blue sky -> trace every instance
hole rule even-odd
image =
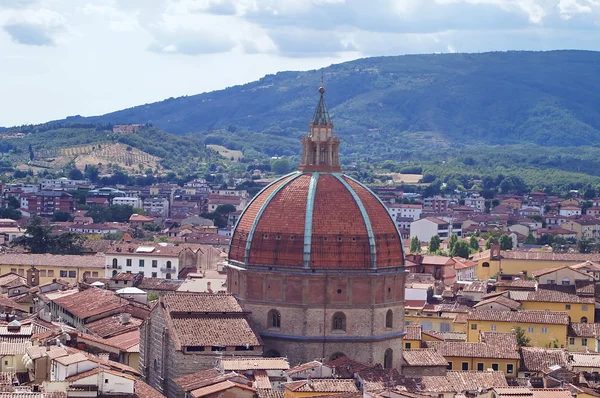
[[[600,0],[89,0],[0,0],[0,126],[43,122],[76,114],[94,115],[173,97],[196,94],[247,82],[278,71],[313,69],[366,56],[429,53],[570,49],[600,50]]]

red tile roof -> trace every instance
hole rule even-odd
[[[331,393],[340,392],[357,392],[358,390],[353,379],[314,379],[312,380],[305,380],[283,383],[284,388],[293,392],[303,392],[307,393],[316,392],[327,392]]]
[[[92,316],[97,315],[125,307],[129,301],[119,298],[113,291],[95,288],[92,288],[57,299],[53,302],[82,320]]]
[[[445,357],[462,357],[479,358],[502,359],[519,359],[519,354],[515,349],[517,344],[510,346],[502,346],[493,344],[472,342],[426,342],[427,347],[431,348],[438,352]]]
[[[448,365],[446,360],[439,350],[435,349],[430,349],[424,348],[422,349],[407,349],[403,351],[403,357],[405,364],[404,366],[441,366],[445,367]]]
[[[564,367],[567,365],[567,352],[563,349],[556,349],[532,347],[521,347],[521,366],[524,370],[533,371],[538,371],[540,372],[551,366],[556,365]]]
[[[314,202],[312,208],[312,238],[310,262],[312,268],[372,268],[372,260],[368,229],[356,198],[362,205],[362,209],[368,217],[375,240],[375,253],[378,268],[403,265],[402,242],[392,219],[384,205],[367,188],[345,176],[341,176],[342,182],[332,174],[320,174],[314,190]],[[241,216],[231,239],[230,259],[251,264],[263,264],[302,267],[304,262],[303,247],[308,197],[312,179],[310,173],[287,176],[267,187],[256,196]],[[255,226],[248,257],[246,251],[250,230]]]
[[[505,311],[483,310],[476,310],[467,316],[468,321],[488,321],[520,323],[554,324],[563,325],[569,325],[569,315],[565,312],[554,312],[541,310]]]

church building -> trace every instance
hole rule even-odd
[[[302,138],[302,155],[299,170],[276,180],[256,195],[241,215],[232,236],[227,270],[228,292],[234,295],[245,312],[249,313],[249,321],[263,342],[265,356],[287,356],[291,366],[316,359],[328,361],[344,355],[360,362],[381,363],[385,368],[400,367],[404,333],[404,288],[405,270],[401,236],[383,203],[367,187],[341,172],[339,154],[340,138],[333,134],[333,125],[325,103],[324,90],[321,86],[319,101],[307,135]]]

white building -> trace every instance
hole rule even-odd
[[[170,204],[168,199],[159,197],[148,197],[143,200],[142,206],[143,210],[150,214],[159,214],[163,217],[168,217],[169,213]]]
[[[11,219],[0,219],[0,244],[8,243],[21,236],[24,235],[24,231],[18,226],[17,222]]]
[[[142,208],[143,204],[142,200],[138,197],[116,197],[112,199],[112,204],[115,205],[126,205],[131,206],[134,208]]]
[[[561,207],[559,211],[559,215],[569,217],[577,215],[581,215],[581,208],[578,206],[571,205],[568,205]]]
[[[485,209],[485,198],[481,197],[469,197],[471,198],[466,198],[464,199],[465,203],[465,207],[466,206],[476,209],[479,212],[483,212]]]
[[[429,242],[432,236],[438,235],[442,240],[448,237],[453,233],[460,237],[462,236],[462,224],[458,222],[447,221],[434,217],[428,217],[412,222],[410,225],[410,238],[417,236],[421,242]]]
[[[104,396],[109,395],[128,396],[135,393],[135,378],[127,374],[108,369],[97,367],[92,371],[79,374],[68,378],[71,389],[77,391],[78,387],[84,390],[90,386],[96,386],[98,390],[93,393]],[[85,395],[76,395],[80,397]]]
[[[68,377],[88,371],[98,367],[98,363],[93,361],[82,352],[77,353],[53,359],[51,367],[51,377],[50,381],[65,381]]]
[[[421,214],[422,212],[423,206],[419,204],[388,204],[387,207],[389,212],[394,220],[398,217],[403,218],[412,218],[413,220],[417,220],[421,218]]]
[[[148,244],[147,246],[140,246],[132,244],[117,244],[109,249],[105,254],[106,262],[106,268],[105,277],[110,278],[120,272],[137,273],[143,274],[145,278],[154,278],[177,279],[179,271],[181,270],[180,261],[183,252],[190,249],[179,246],[165,246]]]
[[[90,182],[86,180],[72,180],[65,178],[61,178],[57,179],[43,179],[41,182],[41,191],[63,190],[67,191],[72,190],[76,190],[80,187],[90,187]]]

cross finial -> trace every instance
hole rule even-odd
[[[324,87],[324,73],[323,69],[321,69],[321,73],[320,86],[323,87]]]

